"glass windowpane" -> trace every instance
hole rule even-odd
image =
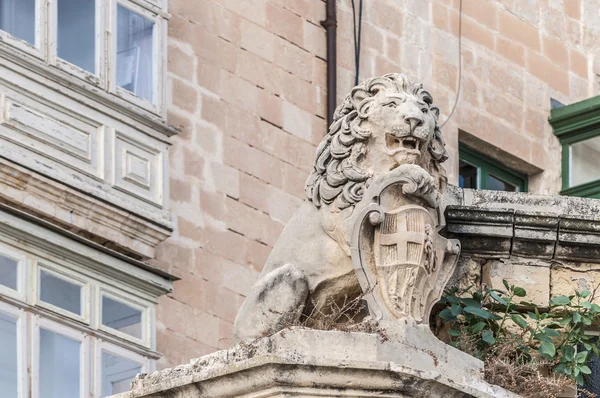
[[[459,186],[462,188],[478,189],[478,168],[470,164],[463,161],[459,161]]]
[[[57,47],[58,57],[67,61],[83,69],[92,73],[96,73],[96,17],[95,0],[57,0],[57,12],[58,28]]]
[[[513,192],[517,192],[519,191],[518,187],[490,174],[488,177],[488,184],[487,189],[491,190],[504,191]]]
[[[0,29],[8,33],[17,38],[25,41],[32,45],[35,45],[35,0],[0,0]]]
[[[81,343],[77,341],[45,329],[40,328],[40,364],[39,386],[40,396],[47,398],[80,398],[81,394],[80,387],[80,361]]]
[[[117,85],[129,91],[142,98],[153,101],[154,64],[154,22],[120,5],[117,12]]]
[[[69,282],[52,274],[42,270],[40,270],[40,300],[58,307],[78,315],[82,315],[81,304],[82,286]]]
[[[18,319],[10,315],[0,312],[0,396],[8,398],[18,398],[18,375],[17,338],[17,325]]]
[[[570,145],[570,182],[569,186],[575,186],[600,179],[600,136],[598,136],[593,138]]]
[[[18,286],[18,261],[12,258],[0,255],[0,284],[13,290],[17,290]]]
[[[102,397],[110,396],[119,393],[125,392],[130,390],[130,383],[137,374],[141,372],[141,366],[140,364],[103,351],[102,354]]]
[[[142,312],[139,310],[120,302],[105,296],[102,297],[102,324],[137,338],[141,339],[142,335],[141,331],[142,323]]]

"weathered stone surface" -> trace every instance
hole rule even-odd
[[[307,279],[301,270],[291,264],[287,264],[275,270],[259,281],[253,288],[255,294],[251,294],[241,307],[237,322],[243,323],[245,327],[236,329],[234,339],[238,341],[244,341],[262,333],[272,334],[296,322],[303,310],[309,293]],[[268,312],[258,312],[246,311],[245,307],[268,308]]]
[[[511,243],[513,235],[514,211],[510,210],[483,210],[473,206],[469,207],[461,206],[448,206],[446,209],[446,228],[450,235],[457,238],[461,241],[463,252],[467,253],[471,252],[481,254],[485,256],[506,257],[510,255]]]
[[[557,196],[530,195],[519,193],[463,189],[461,195],[455,191],[460,189],[454,188],[453,192],[444,197],[447,236],[461,239],[463,252],[489,258],[517,256],[568,261],[600,262],[600,221],[596,219],[600,213],[600,201],[594,199]]]
[[[573,217],[562,217],[559,224],[558,241],[556,249],[556,258],[571,261],[579,260],[582,261],[591,261],[596,262],[600,261],[600,221],[593,219],[584,219]]]
[[[574,294],[575,291],[581,291],[586,290],[593,291],[600,283],[600,268],[595,264],[569,263],[554,264],[551,270],[551,296],[564,295],[568,296]],[[600,298],[597,294],[593,301],[600,305]]]
[[[446,184],[445,173],[441,165],[448,157],[439,127],[439,111],[428,92],[404,75],[389,74],[381,77],[369,79],[354,88],[337,109],[329,133],[318,147],[313,170],[306,184],[307,199],[293,217],[275,245],[258,282],[238,314],[234,328],[235,341],[254,339],[280,330],[287,324],[297,324],[305,302],[307,310],[316,318],[330,312],[332,304],[364,295],[370,315],[375,319],[408,318],[427,324],[432,306],[438,301],[454,269],[460,249],[460,242],[442,237],[438,232],[442,225],[441,200]],[[295,270],[282,279],[278,273],[283,266]],[[294,295],[296,285],[308,286],[299,295]],[[286,294],[280,295],[272,293],[282,290]]]
[[[512,258],[509,260],[491,260],[482,266],[482,283],[492,288],[506,290],[503,284],[504,279],[510,284],[524,288],[527,292],[526,297],[519,299],[534,303],[541,306],[547,306],[550,298],[550,264],[541,262],[531,262],[519,261],[519,259]]]
[[[482,270],[482,266],[486,261],[485,259],[478,257],[473,257],[466,255],[461,255],[454,273],[448,283],[448,286],[458,287],[459,289],[464,290],[470,287],[478,288],[481,284]]]
[[[226,351],[221,351],[193,360],[188,364],[138,377],[133,383],[132,391],[114,396],[114,398],[183,398],[293,396],[336,397],[344,396],[361,397],[411,397],[434,398],[443,397],[516,398],[517,395],[483,381],[481,361],[437,340],[426,325],[418,326],[409,322],[400,324],[383,324],[388,341],[382,342],[381,335],[332,331],[319,331],[295,328],[249,343],[244,343]]]
[[[519,210],[515,212],[514,221],[514,235],[512,245],[512,254],[516,255],[549,259],[554,257],[554,250],[558,229],[558,225],[559,221],[557,217],[540,213],[533,213]]]

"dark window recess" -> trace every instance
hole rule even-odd
[[[514,192],[527,192],[527,176],[506,167],[463,145],[459,145],[459,185],[461,188],[494,190]]]

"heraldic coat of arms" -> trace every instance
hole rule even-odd
[[[412,318],[418,323],[427,323],[432,306],[439,300],[444,289],[455,268],[461,246],[458,241],[442,237],[438,231],[441,217],[438,200],[433,189],[433,195],[423,195],[417,188],[417,181],[412,180],[410,171],[405,176],[395,178],[384,182],[376,189],[377,193],[372,199],[372,203],[364,209],[356,224],[352,240],[352,259],[359,282],[368,302],[371,315],[376,319]]]

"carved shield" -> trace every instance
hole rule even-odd
[[[456,266],[461,245],[457,240],[444,238],[438,233],[439,221],[439,205],[429,211],[409,195],[402,193],[398,195],[397,208],[391,209],[381,203],[380,193],[394,184],[408,184],[410,180],[399,178],[382,183],[373,199],[373,202],[361,211],[354,228],[351,248],[353,264],[357,278],[365,295],[371,316],[376,319],[391,319],[410,318],[419,323],[427,323],[432,307],[439,299]]]
[[[438,266],[443,260],[446,244],[446,239],[440,236],[435,229],[435,221],[429,212],[423,207],[410,205],[402,207],[392,212],[385,212],[381,224],[375,230],[374,249],[377,279],[381,296],[387,307],[396,317],[410,316],[421,322],[426,309],[424,301],[417,300],[415,296],[426,295],[433,289],[436,281],[433,274],[437,274]]]

